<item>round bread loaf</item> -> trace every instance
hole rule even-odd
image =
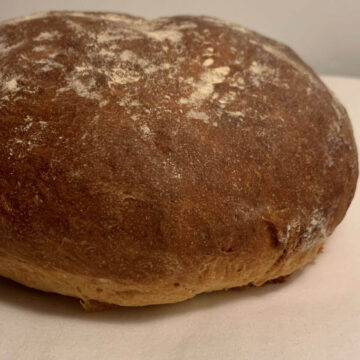
[[[152,20],[112,13],[49,12],[3,22],[0,28],[0,274],[31,287],[81,298],[86,308],[97,302],[133,306],[177,302],[205,292],[251,284],[259,286],[270,280],[286,276],[310,262],[320,251],[324,242],[344,216],[354,194],[358,172],[357,154],[350,122],[344,108],[310,68],[288,47],[237,25],[207,17],[179,16]]]

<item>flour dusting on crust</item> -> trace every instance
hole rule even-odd
[[[5,160],[12,166],[18,161],[35,159],[53,178],[64,177],[62,184],[74,184],[78,181],[94,181],[88,186],[98,186],[110,202],[112,184],[126,184],[151,198],[168,198],[173,212],[185,221],[187,228],[201,229],[199,236],[189,244],[206,253],[221,236],[241,247],[253,224],[243,233],[238,229],[255,221],[267,222],[280,246],[289,246],[296,237],[301,240],[298,247],[304,251],[317,247],[333,225],[330,220],[340,203],[335,186],[329,185],[327,180],[337,178],[341,168],[345,175],[356,169],[354,160],[349,170],[342,156],[353,149],[351,137],[343,135],[348,127],[348,119],[343,107],[311,70],[286,46],[233,23],[206,17],[179,16],[149,20],[122,14],[70,12],[48,12],[0,23],[0,112],[3,119],[1,131],[9,137],[4,142]],[[162,231],[163,205],[151,205],[147,211],[155,213],[154,223]],[[181,198],[178,192],[196,188],[190,198]],[[112,224],[115,215],[111,213],[107,229],[123,230]],[[33,194],[37,207],[42,202],[40,194]],[[106,181],[92,168],[95,161]],[[60,164],[71,163],[68,173],[64,172]],[[137,226],[124,230],[126,237],[133,233]],[[181,223],[171,225],[171,231],[176,232]],[[118,209],[118,198],[116,203],[104,210]],[[47,164],[45,154],[54,154]],[[145,206],[145,200],[132,206]],[[146,224],[146,229],[150,231],[153,225]],[[217,234],[213,234],[211,228],[217,228]],[[97,197],[97,189],[90,195]],[[287,216],[287,222],[279,221]]]

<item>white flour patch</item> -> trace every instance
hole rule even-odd
[[[72,12],[67,15],[73,17],[88,18],[96,20],[100,19],[113,22],[121,22],[125,24],[131,25],[135,25],[136,23],[140,23],[147,20],[145,20],[141,18],[132,17],[127,15],[112,13],[104,14],[91,14],[87,12]]]
[[[166,70],[170,69],[171,68],[171,64],[169,63],[164,63],[160,65],[160,68]]]
[[[181,30],[194,28],[198,25],[191,23],[186,23],[179,25],[170,24],[160,29],[155,28],[166,22],[164,19],[148,20],[135,18],[136,19],[129,18],[124,16],[110,15],[109,16],[103,15],[103,18],[109,20],[117,22],[121,22],[125,25],[123,27],[111,28],[97,35],[97,41],[100,43],[106,43],[111,41],[122,40],[130,41],[143,38],[145,36],[155,41],[162,42],[169,41],[173,43],[176,43],[182,40],[183,34]]]
[[[324,216],[318,210],[314,210],[305,228],[301,226],[300,219],[294,219],[288,223],[286,229],[279,234],[279,241],[285,245],[294,237],[298,237],[300,232],[302,241],[299,250],[304,251],[308,251],[312,247],[316,245],[321,241],[325,239],[327,235],[326,232],[326,220]]]
[[[219,102],[221,107],[224,108],[231,103],[235,101],[237,97],[237,93],[234,91],[230,91],[226,93],[218,100]]]
[[[140,129],[143,135],[146,137],[150,136],[152,133],[149,127],[145,124],[144,124],[142,125],[141,125]]]
[[[99,107],[101,108],[107,105],[109,102],[108,100],[104,100],[99,103]]]
[[[68,81],[68,86],[64,88],[62,88],[56,91],[61,93],[64,92],[71,90],[75,91],[75,92],[78,96],[90,99],[94,99],[99,100],[101,99],[101,96],[95,92],[93,88],[95,84],[95,80],[91,79],[88,83],[89,84],[84,84],[80,79],[76,78],[77,79],[70,79],[70,81]]]
[[[150,74],[161,70],[167,70],[172,66],[168,63],[164,63],[160,65],[159,66],[151,64],[147,66],[144,70],[144,71],[146,74]]]
[[[63,68],[63,65],[52,60],[45,58],[33,62],[40,65],[40,66],[39,70],[44,72],[52,70],[56,68]]]
[[[264,64],[260,64],[259,62],[255,61],[253,61],[249,69],[250,72],[252,76],[252,82],[255,86],[259,86],[261,82],[271,80],[272,84],[273,83],[277,82],[278,78],[278,77],[275,76],[275,69],[271,68]]]
[[[67,26],[76,34],[79,36],[88,35],[90,38],[95,39],[96,37],[96,35],[90,32],[80,24],[72,19],[67,18],[66,21]]]
[[[281,233],[279,230],[279,235],[278,240],[279,242],[285,245],[287,245],[291,238],[291,237],[295,236],[299,236],[297,234],[299,233],[300,229],[300,223],[299,219],[294,219],[290,221],[286,227],[286,231],[284,232],[282,231]]]
[[[200,80],[194,84],[194,91],[188,99],[184,101],[180,99],[180,102],[187,103],[196,104],[200,104],[213,93],[215,84],[222,83],[230,72],[230,68],[228,66],[218,67],[219,68],[208,69],[200,75]]]
[[[244,75],[240,72],[236,72],[231,78],[229,84],[230,86],[238,88],[240,90],[246,89],[245,88],[245,82],[242,76]]]
[[[112,33],[108,30],[101,33],[96,36],[97,42],[100,44],[102,44],[118,40],[123,40],[125,36],[125,30],[124,30],[120,33]],[[130,39],[133,40],[133,38]]]
[[[233,117],[244,117],[245,115],[245,113],[241,111],[226,111],[227,114]]]
[[[176,24],[169,25],[171,26],[171,28],[180,30],[191,29],[197,28],[197,24],[192,22],[185,22],[181,24],[180,25]]]
[[[19,90],[18,83],[16,78],[12,78],[14,79],[9,80],[5,82],[4,81],[3,87],[5,91],[11,92],[15,92]]]
[[[145,32],[145,33],[147,36],[154,40],[159,41],[163,41],[168,40],[172,42],[177,42],[181,40],[182,38],[182,33],[174,30],[157,30],[159,31]]]
[[[211,66],[214,62],[214,59],[210,58],[206,59],[203,63],[203,66],[207,67]]]
[[[130,50],[124,50],[120,55],[120,60],[124,62],[129,62],[133,64],[137,64],[146,74],[151,74],[158,71],[163,70],[167,70],[172,66],[168,63],[165,63],[158,65],[151,64],[149,61],[140,57]],[[126,64],[124,64],[124,68],[126,68]],[[138,75],[141,76],[140,72]]]
[[[99,55],[104,56],[113,57],[111,58],[115,57],[115,53],[109,50],[102,48],[99,53]]]
[[[173,172],[173,178],[178,179],[182,178],[181,177],[181,174],[175,170]]]
[[[84,72],[88,72],[93,70],[93,67],[88,65],[83,64],[81,65],[76,65],[75,67],[76,71],[81,73]]]
[[[71,84],[72,89],[80,96],[91,99],[99,99],[100,97],[99,95],[92,91],[91,92],[91,88],[95,85],[95,82],[92,78],[92,81],[90,81],[89,86],[87,86],[82,82],[78,79],[75,79]]]
[[[187,113],[187,117],[190,118],[201,120],[205,123],[208,124],[209,122],[209,116],[204,112],[202,112],[191,110]]]
[[[170,158],[163,161],[162,164],[163,169],[167,172],[169,177],[176,179],[180,179],[182,176],[179,170],[174,162],[173,162]]]
[[[207,48],[206,48],[202,55],[205,57],[209,57],[213,56],[214,52],[214,48],[210,47],[209,47]]]
[[[45,50],[47,48],[43,45],[39,45],[41,46],[35,46],[32,50],[35,52],[41,52]]]
[[[136,18],[132,18],[125,15],[117,14],[101,14],[100,17],[101,19],[110,21],[115,22],[122,22],[128,24],[134,24],[134,23],[143,21],[142,19]]]
[[[138,59],[137,55],[132,51],[130,50],[124,50],[120,55],[120,59],[123,61],[133,62],[136,63]]]
[[[19,47],[24,44],[24,41],[21,41],[13,45],[9,45],[4,41],[5,42],[0,41],[0,57],[4,57],[7,53]]]
[[[52,40],[56,38],[60,35],[58,31],[52,31],[50,32],[43,32],[33,39],[36,41],[51,40]]]
[[[324,216],[317,210],[315,210],[312,215],[310,220],[302,236],[303,240],[301,250],[306,251],[317,244],[320,241],[326,238],[327,234],[326,233],[326,220]]]
[[[124,62],[130,62],[134,64],[138,64],[142,69],[144,69],[150,65],[149,61],[146,60],[136,55],[133,51],[129,50],[124,50],[120,55],[120,60],[122,60]]]
[[[44,130],[48,125],[48,123],[44,121],[39,121],[39,123],[41,130]]]
[[[259,75],[261,76],[263,74],[273,74],[275,71],[275,69],[271,68],[264,64],[261,64],[256,61],[253,61],[249,69],[252,74]]]
[[[136,100],[130,101],[132,102],[128,105],[133,107],[136,106],[134,107],[139,106],[141,105],[139,101],[135,99]]]
[[[112,85],[123,85],[136,82],[140,80],[141,76],[138,72],[134,70],[130,70],[119,67],[112,69],[108,74],[110,78],[109,82],[108,80],[108,84],[111,88]]]

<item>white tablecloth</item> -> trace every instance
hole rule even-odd
[[[136,308],[120,308],[114,311],[95,313],[85,313],[76,300],[52,294],[48,294],[29,289],[0,277],[0,360],[7,360],[92,360],[131,360],[242,359],[331,360],[360,359],[360,192],[358,191],[345,219],[328,241],[324,253],[317,258],[315,263],[296,273],[285,283],[256,288],[237,290],[201,295],[191,300],[179,304]],[[352,120],[358,144],[360,144],[360,79],[333,77],[322,77],[346,106]]]

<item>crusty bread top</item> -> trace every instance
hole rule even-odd
[[[152,282],[190,268],[199,256],[243,256],[251,260],[257,257],[260,245],[252,240],[259,231],[270,231],[275,246],[296,246],[299,251],[309,248],[329,234],[342,219],[354,194],[357,176],[357,156],[350,123],[345,110],[309,67],[289,48],[242,27],[212,18],[183,16],[147,20],[126,15],[105,13],[50,12],[1,23],[0,32],[0,251],[25,259],[41,266],[118,280]]]

